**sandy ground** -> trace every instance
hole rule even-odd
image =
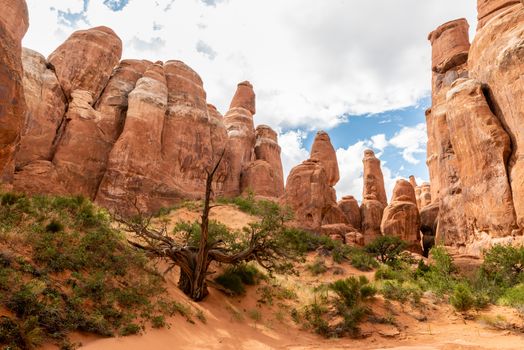
[[[326,339],[302,329],[291,320],[290,311],[293,306],[299,308],[314,297],[311,287],[316,285],[352,275],[364,274],[346,264],[335,267],[328,258],[326,264],[330,270],[317,277],[311,275],[302,265],[300,276],[277,277],[278,284],[293,290],[298,296],[298,301],[276,300],[272,305],[260,304],[261,286],[249,287],[244,297],[228,297],[212,288],[206,300],[198,304],[190,301],[176,288],[177,274],[175,270],[167,276],[168,290],[173,298],[191,306],[194,312],[200,309],[206,318],[205,323],[193,316],[193,324],[180,315],[168,320],[170,327],[165,329],[149,329],[142,335],[104,339],[78,334],[73,335],[73,340],[82,343],[85,350],[121,350],[224,349],[260,350],[265,349],[370,349],[427,350],[524,349],[524,333],[505,330],[498,330],[471,317],[455,313],[449,306],[424,298],[422,307],[385,302],[381,297],[377,297],[371,306],[374,313],[394,313],[395,325],[367,323],[362,324],[362,339]],[[228,206],[214,208],[211,217],[236,230],[257,219]],[[482,312],[492,319],[503,317],[509,322],[523,323],[514,310],[498,307]],[[187,209],[180,209],[170,215],[169,226],[178,220],[198,220],[198,214]],[[311,261],[316,257],[310,256],[307,261]],[[373,273],[367,273],[368,278],[372,277]],[[259,317],[253,317],[255,312]]]

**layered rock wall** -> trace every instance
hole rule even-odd
[[[498,0],[478,0],[478,26],[475,38],[469,49],[466,44],[467,34],[464,20],[453,21],[438,28],[429,36],[433,49],[433,77],[432,108],[427,112],[428,135],[428,166],[430,171],[432,204],[428,207],[424,229],[430,231],[436,205],[440,207],[438,216],[437,241],[461,247],[466,251],[481,252],[480,246],[486,247],[501,239],[515,239],[521,237],[524,224],[524,143],[523,119],[524,113],[523,51],[524,43],[524,7],[522,1]],[[456,58],[445,58],[449,54]]]
[[[15,165],[14,157],[18,148],[26,114],[26,106],[23,89],[23,74],[21,41],[27,30],[29,24],[27,7],[24,0],[0,0],[0,43],[0,182],[7,183],[12,182]]]
[[[221,164],[215,178],[214,196],[238,195],[246,188],[252,188],[256,195],[277,198],[284,193],[283,173],[276,133],[265,125],[254,130],[255,96],[250,82],[240,83],[227,114],[223,118],[216,108],[207,103],[202,80],[196,72],[180,61],[152,62],[141,60],[120,60],[123,45],[117,35],[108,27],[98,27],[75,32],[47,58],[29,49],[22,50],[20,42],[27,28],[27,10],[23,1],[4,1],[0,18],[2,41],[0,79],[7,86],[0,92],[0,170],[2,183],[11,185],[15,190],[35,194],[82,194],[111,209],[130,214],[136,209],[145,212],[152,212],[181,200],[199,198],[204,194],[206,173],[220,158]],[[20,23],[13,22],[14,17],[21,19]]]

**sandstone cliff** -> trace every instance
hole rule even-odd
[[[218,159],[222,159],[214,190],[215,196],[236,195],[249,190],[258,195],[276,199],[284,193],[283,173],[276,131],[266,126],[254,129],[255,95],[250,82],[240,83],[225,118],[207,102],[202,80],[196,72],[181,61],[153,62],[141,60],[121,60],[122,42],[112,30],[104,26],[75,32],[46,59],[36,52],[21,48],[21,39],[28,26],[26,2],[20,0],[1,3],[6,10],[0,16],[2,47],[0,61],[6,69],[0,71],[0,79],[7,87],[7,94],[1,94],[0,107],[0,171],[2,183],[11,185],[15,190],[35,194],[82,194],[113,210],[129,213],[137,209],[146,212],[152,212],[181,200],[200,198],[204,193],[206,172]],[[14,17],[22,19],[20,25],[13,21]]]
[[[524,86],[521,78],[523,74],[524,7],[521,1],[503,0],[478,0],[478,26],[474,41],[470,47],[467,32],[467,23],[462,19],[444,24],[429,35],[433,50],[432,108],[427,112],[428,136],[428,165],[430,172],[432,205],[427,217],[434,216],[436,204],[440,207],[436,233],[438,241],[471,251],[470,247],[476,247],[474,253],[480,253],[479,244],[485,247],[501,239],[521,236],[524,225],[524,166],[522,129],[524,110],[523,104]],[[430,218],[424,226],[427,231],[433,226]]]

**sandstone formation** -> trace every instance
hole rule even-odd
[[[228,146],[228,156],[231,166],[230,172],[227,177],[224,187],[224,194],[228,196],[234,196],[240,194],[240,179],[244,165],[248,164],[254,160],[254,150],[256,139],[253,118],[255,111],[255,95],[252,86],[249,82],[243,82],[238,84],[237,90],[233,99],[229,110],[224,117],[224,123],[227,129],[229,139]]]
[[[54,155],[54,143],[57,132],[64,120],[64,116],[66,111],[66,99],[54,72],[47,67],[47,62],[45,58],[37,52],[27,49],[23,49],[24,85],[24,90],[27,109],[26,124],[22,132],[20,148],[16,156],[16,168],[20,169],[32,162],[42,160],[51,161]]]
[[[381,224],[381,231],[383,235],[396,236],[409,243],[411,248],[415,248],[416,252],[420,250],[420,215],[416,204],[416,200],[414,188],[408,181],[402,179],[397,181],[394,189],[391,203],[385,208]]]
[[[255,194],[278,199],[284,192],[283,173],[277,134],[265,125],[254,130],[255,96],[250,82],[240,83],[226,118],[207,102],[202,80],[196,72],[180,61],[152,62],[141,60],[120,60],[122,42],[110,28],[100,27],[75,32],[46,59],[34,51],[24,50],[24,67],[23,84],[28,103],[26,114],[22,84],[21,37],[25,31],[24,6],[8,1],[3,15],[11,14],[3,20],[1,35],[9,35],[1,44],[6,45],[3,74],[10,83],[5,108],[0,108],[2,123],[0,131],[1,155],[2,182],[13,182],[13,189],[29,193],[62,194],[81,194],[110,209],[129,214],[136,210],[152,212],[181,200],[202,198],[207,171],[221,158],[221,162],[214,184],[214,196],[237,195],[245,189],[253,187]],[[15,27],[11,15],[22,17],[22,26]],[[13,158],[21,138],[21,143],[16,156],[16,173]]]
[[[345,196],[338,202],[338,206],[340,210],[344,213],[349,225],[358,231],[361,231],[362,221],[359,205],[357,200],[352,196]]]
[[[385,206],[387,203],[387,198],[385,190],[384,181],[380,163],[380,160],[377,158],[372,150],[366,150],[364,153],[363,163],[364,167],[363,179],[364,177],[363,199],[373,199],[377,200]]]
[[[381,225],[384,210],[387,205],[387,200],[382,172],[380,164],[380,160],[376,158],[373,150],[365,150],[363,159],[364,169],[363,177],[364,181],[363,198],[360,209],[362,222],[362,232],[366,244],[370,242],[381,234],[380,224]]]
[[[522,0],[477,0],[477,7],[478,15],[477,17],[478,21],[477,30],[479,30],[485,26],[487,22],[503,13],[505,11],[510,7],[517,4],[522,3]]]
[[[0,0],[0,43],[0,167],[0,182],[9,183],[13,178],[15,153],[18,147],[21,133],[24,123],[26,111],[26,107],[23,89],[23,72],[21,54],[21,41],[28,28],[28,13],[25,1],[21,0]]]
[[[97,27],[92,29],[77,31],[75,32],[47,58],[55,71],[61,86],[67,98],[70,99],[71,95],[74,90],[84,90],[89,92],[92,96],[92,101],[96,101],[107,83],[113,69],[119,62],[122,52],[122,43],[120,39],[110,28],[104,27]]]
[[[338,163],[335,151],[331,143],[330,137],[327,133],[323,131],[316,132],[317,133],[312,146],[310,158],[313,159],[318,159],[324,167],[325,170],[328,177],[328,181],[330,186],[334,186],[340,180]]]
[[[435,229],[432,219],[438,210],[436,238],[438,242],[456,246],[467,252],[478,254],[482,247],[489,247],[493,242],[503,240],[508,242],[521,235],[524,227],[524,133],[522,125],[524,86],[521,78],[524,72],[522,43],[524,35],[524,7],[522,1],[500,0],[478,0],[478,24],[477,33],[471,47],[467,50],[467,25],[463,20],[453,21],[455,29],[451,30],[448,22],[429,35],[433,48],[433,74],[432,107],[427,113],[428,135],[428,164],[430,172],[432,204],[422,209],[422,216],[429,218],[423,225],[423,231],[429,232]],[[462,47],[462,51],[469,55],[465,62],[461,50],[442,50],[443,47]],[[457,57],[441,58],[449,54]]]
[[[419,206],[419,210],[421,210],[432,203],[431,191],[431,187],[429,183],[425,182],[418,186],[416,190],[417,190],[421,191],[417,198],[417,205]]]
[[[483,84],[488,103],[494,114],[500,121],[502,126],[510,137],[512,149],[507,167],[517,221],[520,228],[524,228],[524,128],[523,124],[524,106],[524,85],[521,80],[524,73],[523,59],[524,55],[523,45],[524,31],[524,6],[517,1],[479,1],[479,17],[483,18],[490,17],[483,24],[477,34],[472,45],[468,62],[471,77]]]
[[[254,152],[255,160],[244,167],[241,176],[241,185],[240,187],[242,192],[251,191],[255,194],[261,196],[277,198],[284,194],[284,189],[283,172],[281,158],[281,149],[278,144],[277,133],[268,126],[264,125],[258,125],[255,131],[256,141]]]
[[[498,119],[491,111],[483,93],[481,84],[473,79],[458,79],[447,94],[447,122],[450,133],[450,139],[456,154],[459,174],[463,188],[467,188],[462,195],[468,231],[472,232],[479,231],[488,232],[493,236],[504,236],[515,228],[516,224],[511,191],[505,167],[511,153],[510,144],[510,139],[502,127]]]
[[[432,106],[426,113],[428,136],[427,152],[428,156],[427,162],[430,174],[431,184],[431,196],[434,201],[439,201],[440,205],[439,224],[437,235],[437,240],[441,243],[454,242],[458,244],[463,244],[467,238],[463,208],[462,186],[458,172],[458,166],[454,148],[451,142],[447,119],[446,95],[454,81],[461,77],[468,77],[467,69],[464,58],[464,52],[467,56],[469,46],[468,30],[469,26],[463,18],[445,24],[439,27],[429,35],[433,51],[433,58],[438,60],[432,64],[434,68],[438,66],[440,62],[454,62],[455,65],[448,64],[440,65],[441,69],[434,69],[432,80]],[[468,45],[460,45],[461,50],[454,50],[446,51],[441,48],[453,47],[453,43],[467,43]],[[450,41],[450,43],[442,43],[442,41]]]
[[[325,170],[319,160],[315,159],[309,159],[292,169],[287,179],[285,193],[283,200],[284,203],[290,206],[294,213],[294,221],[296,225],[302,228],[314,231],[319,232],[323,221],[323,216],[332,206],[336,205],[336,196],[333,188],[329,186],[328,178]]]

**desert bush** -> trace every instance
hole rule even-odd
[[[453,292],[450,297],[450,302],[453,307],[458,311],[466,311],[472,308],[475,304],[475,298],[471,290],[469,285],[465,283],[459,283],[455,285]]]
[[[231,292],[235,295],[239,295],[244,294],[245,290],[244,285],[255,285],[259,283],[261,279],[266,278],[257,268],[250,264],[243,264],[245,263],[234,266],[230,266],[225,269],[222,273],[215,278],[215,282],[219,284]]]
[[[380,291],[381,293],[386,299],[399,301],[404,302],[410,301],[416,304],[420,302],[423,292],[419,286],[412,282],[403,282],[396,280],[386,280],[381,284]]]
[[[401,257],[402,252],[406,249],[407,243],[403,241],[399,238],[395,236],[379,236],[365,247],[365,251],[377,258],[380,262],[384,264],[391,265],[398,263]]]
[[[491,280],[497,285],[506,288],[511,287],[517,284],[524,282],[524,246],[516,247],[508,245],[496,245],[484,253],[484,261],[480,270],[482,275]]]
[[[524,282],[514,286],[506,290],[502,296],[498,300],[498,304],[512,307],[522,309],[524,306]]]
[[[149,267],[149,261],[143,254],[132,249],[121,233],[113,229],[109,217],[105,211],[97,208],[83,197],[56,197],[1,194],[0,218],[8,218],[7,222],[0,219],[0,229],[17,235],[20,244],[25,245],[23,250],[8,248],[2,251],[3,261],[0,265],[0,305],[14,314],[12,319],[22,340],[11,340],[0,337],[0,345],[8,345],[14,341],[16,346],[22,349],[29,348],[39,338],[65,344],[68,332],[82,331],[108,336],[121,332],[121,328],[139,318],[141,322],[146,322],[165,313],[160,304],[165,289],[162,277]],[[5,319],[3,326],[9,326]]]
[[[322,274],[324,274],[328,269],[323,260],[317,258],[312,264],[310,264],[306,265],[306,267],[310,272],[312,275],[316,276]]]

